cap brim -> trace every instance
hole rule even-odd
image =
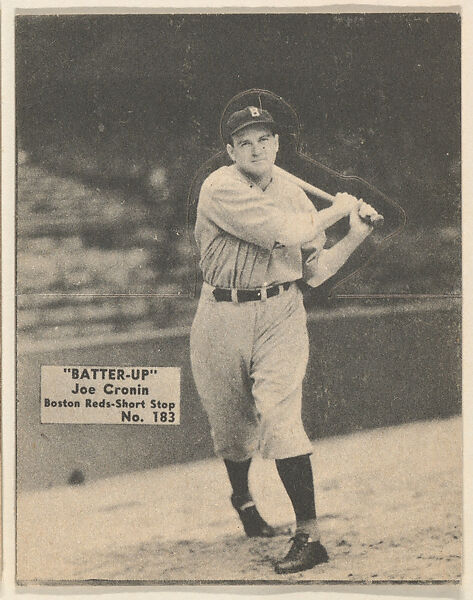
[[[243,129],[252,125],[259,125],[257,124],[265,125],[271,128],[275,133],[277,130],[277,124],[273,121],[269,121],[265,119],[257,119],[253,118],[252,120],[247,122],[240,125],[235,129],[228,134],[232,136]]]

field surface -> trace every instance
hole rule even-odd
[[[17,577],[22,582],[77,582],[87,580],[107,580],[115,582],[204,582],[215,581],[288,582],[455,581],[461,577],[461,418],[454,417],[449,419],[419,422],[329,438],[315,442],[313,459],[321,532],[331,558],[329,564],[295,575],[275,575],[271,561],[287,552],[289,532],[293,525],[290,505],[282,489],[272,462],[255,461],[251,474],[253,492],[263,514],[278,530],[278,535],[270,540],[246,539],[229,501],[229,489],[220,460],[212,459],[120,475],[75,486],[59,486],[48,489],[20,493],[18,497]]]

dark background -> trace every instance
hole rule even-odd
[[[74,471],[80,471],[87,481],[123,472],[156,468],[164,464],[192,461],[214,455],[208,423],[195,389],[190,367],[188,330],[170,337],[165,336],[105,345],[93,344],[85,348],[53,349],[47,351],[21,353],[18,360],[17,459],[17,481],[20,490],[66,484]],[[459,309],[447,302],[428,312],[420,306],[372,315],[366,314],[309,320],[310,358],[303,390],[303,421],[310,439],[316,439],[377,427],[398,425],[410,421],[449,417],[461,412],[461,380],[458,335]],[[40,366],[48,364],[86,365],[151,365],[181,368],[181,422],[179,426],[40,424]],[[392,447],[393,456],[399,451]]]
[[[188,328],[195,310],[198,279],[188,213],[196,172],[223,148],[218,129],[223,108],[234,95],[251,88],[265,88],[279,95],[296,110],[301,124],[300,150],[343,175],[360,175],[405,211],[407,223],[395,237],[385,238],[402,221],[399,210],[366,249],[377,252],[370,264],[336,289],[342,293],[381,295],[377,301],[328,297],[329,289],[305,293],[310,312],[311,359],[304,390],[304,418],[311,438],[425,418],[443,417],[460,412],[460,315],[457,298],[461,290],[460,235],[460,17],[455,14],[292,14],[20,16],[16,21],[16,82],[18,165],[17,190],[18,471],[20,485],[34,487],[66,482],[73,468],[91,478],[205,456],[211,452],[208,426],[196,397],[188,362]],[[178,365],[183,373],[182,407],[183,423],[177,432],[147,427],[39,425],[39,365],[44,364],[136,364]],[[336,192],[348,181],[317,166],[306,167],[312,183]],[[126,342],[126,334],[150,334],[173,325],[185,325],[177,336]],[[425,296],[447,296],[442,304],[426,304]],[[90,344],[74,349],[70,343],[79,337]],[[112,343],[116,332],[124,333],[121,343]],[[374,192],[361,184],[361,194]]]
[[[219,136],[220,115],[231,96],[251,88],[267,88],[289,102],[299,114],[301,127],[300,150],[344,175],[358,174],[404,208],[408,222],[401,234],[380,245],[376,261],[340,291],[351,293],[458,294],[460,290],[460,17],[456,14],[274,14],[17,16],[17,127],[20,155],[18,208],[20,293],[36,293],[37,281],[28,286],[28,252],[53,259],[81,251],[87,274],[72,276],[68,264],[50,283],[47,292],[193,293],[196,280],[190,237],[186,229],[187,201],[194,173],[223,146]],[[174,309],[162,302],[157,306],[135,308],[140,318],[163,313],[156,323],[167,322]],[[347,187],[341,178],[320,177],[320,170],[313,173],[312,182],[333,191]],[[122,255],[116,260],[122,273],[107,284],[114,249]],[[123,263],[124,253],[139,248],[142,258]],[[98,265],[108,264],[104,274]]]
[[[453,14],[375,14],[361,15],[254,14],[248,15],[180,15],[42,16],[17,18],[17,72],[18,132],[21,144],[36,158],[63,171],[81,172],[72,155],[89,153],[90,173],[109,181],[146,178],[146,169],[157,163],[176,170],[180,162],[184,181],[172,181],[185,192],[189,178],[218,145],[217,126],[224,104],[234,95],[248,88],[266,88],[278,94],[295,107],[301,117],[305,147],[317,158],[337,170],[357,172],[392,196],[408,200],[409,217],[423,223],[458,225],[460,149],[460,16]]]

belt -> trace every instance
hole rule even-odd
[[[284,291],[288,290],[292,282],[285,282],[285,283],[265,288],[250,290],[241,289],[241,290],[234,289],[232,290],[228,289],[216,288],[213,290],[213,294],[217,302],[226,301],[244,302],[264,300],[275,296]]]

